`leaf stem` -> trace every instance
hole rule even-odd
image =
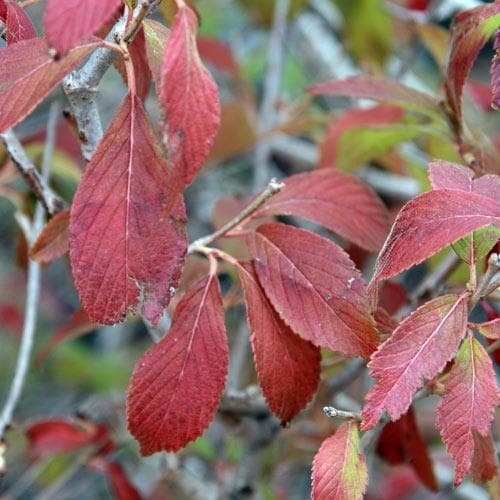
[[[132,41],[136,34],[139,30],[144,19],[155,5],[159,3],[159,0],[143,0],[137,8],[136,13],[132,20],[121,37],[124,42],[128,43]]]
[[[272,179],[264,191],[263,191],[246,207],[233,218],[216,231],[204,237],[198,239],[189,245],[188,254],[191,254],[199,251],[199,247],[205,247],[220,238],[243,222],[269,199],[283,189],[285,183],[279,183],[276,179]]]
[[[478,285],[471,297],[469,308],[472,309],[478,302],[478,301],[489,293],[491,293],[490,284],[491,281],[500,270],[500,258],[499,254],[495,253],[491,253],[488,259],[488,263],[487,268],[485,272],[479,281]]]

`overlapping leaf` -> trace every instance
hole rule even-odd
[[[496,2],[492,4],[484,5],[462,12],[455,17],[451,35],[451,49],[449,54],[446,75],[445,88],[448,102],[457,119],[461,121],[462,109],[462,96],[464,84],[467,77],[480,50],[500,25],[500,4]]]
[[[470,333],[462,345],[445,382],[445,395],[436,409],[436,424],[446,445],[456,464],[455,475],[455,484],[460,484],[471,466],[475,447],[474,438],[474,431],[483,436],[487,436],[493,417],[494,409],[498,402],[498,396],[495,375],[491,361],[487,353],[478,341]]]
[[[396,421],[387,423],[383,429],[377,444],[377,452],[392,465],[409,462],[420,480],[432,491],[438,491],[438,484],[433,470],[432,461],[425,442],[419,430],[413,409],[410,405],[409,411]]]
[[[40,234],[37,238],[30,250],[30,258],[42,264],[50,263],[63,255],[68,251],[69,211],[63,211],[53,217],[45,226]]]
[[[320,146],[320,157],[318,165],[321,168],[331,166],[335,166],[338,155],[341,137],[347,130],[371,126],[397,122],[403,118],[404,112],[400,107],[379,105],[366,109],[352,109],[347,111],[338,118],[330,125]]]
[[[98,46],[98,41],[77,47],[68,53],[66,57],[56,61],[49,56],[49,48],[43,39],[32,39],[19,42],[4,49],[0,49],[0,133],[15,125],[28,115],[59,82],[65,75],[75,67]]]
[[[140,443],[142,455],[149,455],[158,451],[176,451],[201,435],[212,420],[223,390],[228,366],[228,349],[225,334],[223,306],[217,276],[210,274],[192,286],[176,306],[170,330],[162,340],[147,351],[137,362],[130,382],[127,399],[128,429]]]
[[[143,28],[145,39],[145,46],[148,65],[153,78],[157,93],[159,94],[161,89],[161,75],[164,52],[167,44],[170,33],[169,29],[160,23],[149,19],[146,19],[143,23]]]
[[[179,9],[175,17],[165,51],[161,76],[160,102],[165,110],[166,120],[165,136],[171,160],[175,165],[176,170],[186,184],[190,183],[206,159],[215,138],[220,122],[220,106],[217,86],[210,74],[203,65],[199,56],[196,40],[198,22],[195,12],[185,5]]]
[[[238,267],[238,272],[243,286],[248,320],[252,334],[251,341],[259,381],[264,396],[272,412],[279,417],[282,422],[289,422],[311,399],[318,386],[320,371],[320,350],[309,342],[296,335],[279,317],[270,304],[257,280],[253,268],[249,265],[243,264]]]
[[[476,323],[471,325],[475,328],[484,336],[490,339],[495,340],[500,339],[500,318],[496,318],[490,321],[478,324]]]
[[[455,189],[440,189],[418,196],[405,205],[398,215],[385,244],[379,255],[373,281],[389,278],[426,259],[445,247],[475,230],[490,224],[500,225],[500,202],[479,194],[463,192]]]
[[[312,480],[312,500],[357,500],[362,498],[365,492],[368,480],[368,471],[364,456],[361,451],[358,428],[355,422],[349,421],[340,426],[335,433],[323,442],[313,461]]]
[[[62,3],[61,0],[48,0],[46,7],[44,18],[44,24],[45,34],[50,46],[55,48],[59,54],[63,54],[78,44],[80,40],[96,33],[113,15],[122,4],[122,0],[66,0]]]
[[[484,436],[477,431],[473,431],[474,443],[474,452],[470,469],[470,473],[474,482],[487,482],[492,480],[497,474],[497,462],[496,458],[497,454],[491,432]]]
[[[373,191],[353,176],[332,170],[322,170],[290,176],[286,180],[284,189],[265,203],[263,207],[256,212],[255,216],[268,215],[290,215],[299,216],[322,225],[332,231],[368,250],[377,250],[381,246],[387,235],[389,228],[388,215],[387,210]]]
[[[308,91],[315,95],[328,95],[370,99],[393,104],[412,109],[423,109],[438,110],[438,101],[431,96],[409,87],[399,82],[383,77],[375,77],[368,75],[357,75],[345,79],[329,81],[309,87]]]
[[[165,217],[164,208],[170,201],[169,183],[171,175],[140,100],[129,94],[119,109],[86,169],[73,201],[70,222],[70,258],[74,278],[82,304],[92,321],[111,324],[123,320],[128,311],[137,309],[139,303],[142,314],[153,322],[157,321],[168,303],[173,289],[177,284],[186,248],[184,201],[179,198],[172,213]]]
[[[308,231],[277,223],[261,225],[256,232],[250,234],[247,241],[250,252],[254,260],[256,273],[267,296],[277,312],[296,334],[318,346],[324,347],[351,356],[368,357],[378,345],[378,337],[368,310],[368,301],[364,281],[345,252],[331,241]]]
[[[37,35],[36,31],[30,19],[16,0],[0,0],[0,19],[4,24],[7,32],[6,35],[6,41],[8,45],[23,40],[28,40],[36,37]]]
[[[384,342],[373,356],[369,364],[370,375],[377,380],[365,398],[362,429],[369,429],[375,426],[385,409],[392,420],[396,420],[408,410],[414,394],[424,383],[424,379],[430,380],[439,373],[456,352],[465,333],[467,322],[467,295],[456,296],[450,294],[434,299],[419,308],[402,321],[391,337]]]

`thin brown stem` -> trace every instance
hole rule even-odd
[[[216,231],[204,237],[200,238],[189,245],[188,254],[192,254],[199,250],[199,247],[205,247],[221,237],[239,225],[266,202],[270,198],[277,193],[284,187],[284,183],[279,183],[276,179],[272,179],[269,183],[265,190],[261,193],[246,207],[233,218]]]

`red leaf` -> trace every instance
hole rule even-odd
[[[379,105],[366,109],[351,109],[345,112],[330,125],[320,146],[320,157],[318,165],[319,168],[335,166],[340,139],[343,133],[350,129],[375,125],[379,125],[397,122],[402,119],[404,115],[404,111],[399,107]]]
[[[462,96],[464,84],[467,77],[479,52],[498,26],[499,22],[493,18],[500,14],[500,4],[496,2],[492,4],[484,5],[459,13],[455,18],[451,33],[451,47],[446,72],[445,90],[449,105],[459,121],[461,120],[462,110]]]
[[[289,422],[310,401],[318,386],[320,373],[320,353],[319,348],[297,336],[290,329],[279,317],[270,304],[258,282],[253,269],[250,265],[243,264],[237,268],[243,286],[248,320],[252,334],[250,338],[254,355],[255,363],[263,394],[272,412],[280,418],[282,422]]]
[[[470,471],[473,481],[478,482],[486,482],[491,480],[496,476],[497,472],[496,452],[491,432],[484,436],[473,430],[474,444],[474,451]]]
[[[29,254],[30,258],[42,264],[47,264],[52,262],[63,255],[68,251],[69,211],[63,211],[52,218],[45,226],[31,248]]]
[[[469,80],[465,85],[465,89],[467,93],[474,103],[480,107],[483,111],[492,111],[492,89],[489,84],[485,83],[475,80]]]
[[[80,309],[80,310],[75,311],[67,323],[58,328],[49,341],[38,353],[36,357],[36,361],[38,365],[41,365],[49,354],[62,342],[71,339],[77,338],[94,330],[96,327],[95,323],[91,322],[84,310]]]
[[[498,402],[498,395],[496,385],[496,378],[491,361],[487,353],[470,332],[461,347],[445,382],[445,395],[436,409],[436,425],[439,429],[449,452],[456,462],[455,477],[455,484],[460,484],[471,467],[472,459],[474,452],[474,430],[483,436],[487,436],[492,422],[494,409]]]
[[[59,82],[65,75],[75,67],[100,44],[95,42],[75,48],[59,62],[51,59],[48,53],[49,49],[45,41],[41,39],[33,39],[19,42],[0,51],[0,133],[15,125],[28,115]]]
[[[197,44],[199,53],[201,57],[206,63],[210,64],[219,71],[225,72],[233,76],[238,76],[239,72],[239,66],[229,46],[218,39],[205,37],[200,37]]]
[[[378,307],[374,314],[374,318],[379,332],[384,335],[391,335],[398,325],[398,321],[397,321],[382,307]]]
[[[312,478],[312,500],[356,500],[362,498],[366,490],[368,479],[368,471],[364,456],[361,451],[358,429],[355,422],[349,421],[340,426],[335,433],[323,442],[313,461]]]
[[[429,178],[433,189],[457,189],[462,191],[471,192],[489,197],[496,201],[500,200],[500,176],[491,174],[485,175],[474,179],[475,173],[470,168],[460,165],[445,161],[439,160],[429,164]]]
[[[61,419],[52,419],[48,420],[42,420],[32,425],[26,430],[26,434],[29,441],[29,451],[33,458],[37,459],[49,456],[57,453],[73,451],[90,444],[105,445],[109,447],[109,432],[107,427],[103,425],[99,425],[86,419],[82,419],[78,422],[73,422]]]
[[[147,96],[151,79],[151,73],[147,59],[146,52],[146,45],[144,31],[141,29],[137,34],[132,42],[128,46],[130,58],[134,69],[136,88],[136,92],[140,99],[144,101]],[[126,82],[127,80],[127,74],[123,58],[115,59],[115,64],[116,68]]]
[[[301,217],[322,225],[334,232],[364,248],[373,251],[380,248],[387,235],[389,228],[389,219],[387,209],[373,191],[353,176],[328,169],[294,175],[285,179],[285,188],[279,193],[274,196],[260,209],[256,211],[255,216],[272,215],[292,215]]]
[[[139,442],[142,455],[149,455],[159,451],[177,451],[191,441],[199,437],[212,421],[224,388],[228,365],[228,351],[224,323],[224,314],[218,279],[213,273],[195,284],[182,298],[175,309],[170,330],[160,342],[149,349],[136,363],[129,386],[127,401],[128,428]]]
[[[439,189],[418,196],[405,205],[398,215],[384,246],[380,252],[372,281],[386,279],[399,273],[414,265],[418,264],[442,249],[473,231],[490,224],[500,224],[500,203],[490,198],[477,194],[448,189]]]
[[[382,77],[375,77],[367,75],[357,75],[341,80],[334,80],[315,85],[308,88],[308,92],[317,95],[328,95],[370,99],[395,104],[407,108],[425,108],[438,109],[438,101],[431,96],[409,87],[394,80]]]
[[[500,29],[496,32],[494,45],[495,55],[493,58],[490,70],[491,78],[491,95],[492,93],[491,107],[496,110],[500,110]]]
[[[404,319],[393,333],[378,349],[369,363],[370,375],[377,380],[366,396],[363,417],[362,429],[366,430],[375,426],[385,408],[392,420],[396,420],[408,410],[415,392],[424,385],[424,379],[430,380],[437,375],[456,352],[467,327],[467,311],[468,295],[445,295],[426,303]]]
[[[176,165],[176,169],[183,178],[185,184],[190,183],[204,162],[214,141],[220,122],[220,105],[217,86],[210,74],[203,65],[199,56],[195,38],[198,25],[196,14],[188,7],[180,7],[175,17],[165,51],[161,79],[160,102],[165,110],[167,123],[166,128],[166,139],[171,157]]]
[[[368,357],[378,345],[378,336],[371,319],[368,315],[368,302],[364,281],[345,252],[335,244],[327,239],[313,233],[283,224],[273,223],[263,225],[254,233],[250,234],[247,240],[250,252],[255,262],[255,268],[260,282],[268,298],[281,317],[292,329],[296,334],[318,346],[323,347],[351,356]]]
[[[433,469],[431,457],[429,455],[426,444],[419,430],[413,409],[410,405],[410,410],[398,420],[394,422],[390,422],[385,425],[380,436],[377,447],[377,452],[386,460],[391,464],[397,464],[409,462],[424,485],[432,491],[438,491],[438,484]]]
[[[186,249],[184,204],[180,196],[172,214],[164,216],[164,206],[170,201],[169,180],[171,176],[141,102],[129,94],[113,119],[98,148],[88,165],[74,198],[70,218],[70,258],[74,279],[83,306],[92,321],[109,324],[123,320],[127,312],[140,307],[142,314],[155,324],[170,301],[172,290],[177,284]]]
[[[90,463],[91,468],[106,474],[113,493],[113,497],[117,500],[139,500],[142,498],[140,494],[133,484],[130,482],[126,471],[120,463],[107,460],[99,457]]]
[[[0,12],[0,18],[4,23],[7,31],[6,38],[7,45],[13,44],[22,40],[29,40],[37,37],[36,31],[30,19],[19,4],[15,0],[3,2],[3,8]]]
[[[60,0],[48,0],[47,3],[43,20],[46,37],[50,45],[56,49],[58,53],[63,54],[78,44],[80,40],[96,33],[106,22],[110,20],[115,12],[122,4],[122,0],[65,0],[63,6]]]
[[[471,324],[471,327],[476,328],[481,334],[489,339],[495,340],[500,339],[500,317],[484,323],[479,324],[475,323]]]

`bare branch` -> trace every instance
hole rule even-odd
[[[248,217],[260,207],[270,198],[277,193],[284,187],[284,183],[279,183],[276,179],[272,179],[269,183],[265,190],[261,193],[246,207],[232,219],[225,224],[219,229],[213,233],[204,237],[200,238],[189,245],[188,252],[190,254],[196,252],[198,247],[203,247],[222,237],[243,222]]]
[[[332,418],[336,418],[348,420],[352,420],[361,421],[362,417],[360,413],[350,411],[340,410],[330,406],[324,406],[323,411],[328,417]]]
[[[20,398],[28,370],[34,341],[37,316],[41,278],[41,269],[39,264],[31,259],[28,264],[25,313],[22,336],[15,371],[7,398],[0,415],[0,439],[2,439],[6,429],[11,422],[13,414]],[[41,179],[46,182],[48,177],[54,149],[56,128],[59,109],[58,105],[53,105],[50,111],[47,128],[47,139],[44,154]],[[44,207],[38,202],[28,238],[28,243],[31,244],[39,234],[44,224]]]
[[[49,186],[47,181],[38,171],[27,155],[22,145],[13,131],[10,129],[5,132],[0,134],[2,140],[11,159],[16,167],[28,184],[30,188],[42,205],[45,210],[51,215],[58,213],[66,207],[65,202],[56,194],[52,190]]]

